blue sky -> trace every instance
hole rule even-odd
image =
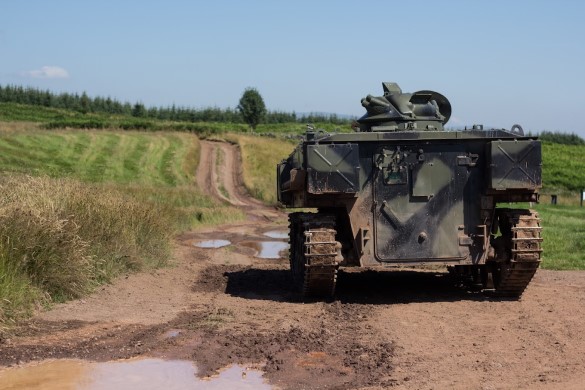
[[[364,113],[359,100],[367,94],[380,95],[382,81],[396,81],[407,92],[425,89],[436,90],[449,98],[453,107],[452,126],[480,124],[509,128],[517,122],[530,131],[557,130],[585,134],[583,99],[585,92],[585,1],[470,1],[303,1],[252,0],[244,1],[128,1],[0,0],[0,84],[26,85],[59,92],[86,92],[92,96],[111,96],[123,101],[141,101],[147,105],[167,105],[235,107],[244,89],[253,86],[261,93],[269,109],[302,112],[327,112],[360,116]]]

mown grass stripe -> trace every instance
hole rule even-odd
[[[192,183],[197,164],[199,146],[196,136],[182,133],[157,133],[110,131],[89,131],[85,130],[75,131],[58,130],[49,132],[36,130],[0,134],[0,170],[36,174],[46,174],[56,177],[66,175],[71,175],[87,181],[96,182],[110,181],[121,183],[138,183],[174,186]]]
[[[138,165],[142,157],[146,152],[148,147],[149,141],[145,136],[138,134],[133,137],[134,141],[130,152],[126,154],[123,158],[123,166],[126,178],[130,181],[133,179],[137,179],[141,177],[141,167]]]
[[[157,137],[157,142],[153,142],[148,149],[147,154],[143,157],[144,168],[145,166],[144,172],[145,176],[151,181],[157,184],[162,185],[166,184],[165,180],[160,176],[160,170],[161,160],[165,151],[168,147],[169,143],[168,137],[165,137],[159,134],[156,134],[155,137]]]
[[[169,185],[173,186],[177,184],[177,178],[174,171],[173,166],[173,161],[175,157],[175,151],[177,147],[178,142],[176,137],[172,136],[167,138],[169,142],[166,147],[162,154],[161,158],[158,165],[158,173],[164,182]]]

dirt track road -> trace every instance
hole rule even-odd
[[[255,258],[261,241],[271,240],[264,233],[286,231],[286,216],[247,197],[238,180],[238,155],[234,146],[202,141],[202,159],[198,176],[199,185],[213,195],[245,209],[250,218],[244,223],[182,234],[177,240],[175,263],[172,267],[122,278],[85,299],[60,305],[37,316],[8,340],[0,340],[0,363],[3,367],[48,358],[77,358],[101,361],[142,356],[195,361],[203,376],[233,363],[245,363],[261,367],[269,383],[278,388],[377,388],[424,389],[583,389],[585,384],[585,273],[538,271],[534,281],[520,301],[494,300],[483,295],[454,289],[446,273],[434,271],[340,271],[337,299],[333,302],[302,303],[290,288],[285,253],[278,259]],[[216,249],[197,248],[193,244],[206,239],[227,239],[233,245]]]

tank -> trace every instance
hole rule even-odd
[[[436,92],[426,90],[405,94],[396,83],[383,83],[383,96],[368,96],[360,101],[367,113],[352,124],[354,132],[330,134],[310,127],[290,156],[277,165],[277,192],[280,203],[287,208],[314,208],[317,212],[293,212],[289,213],[290,267],[294,283],[304,297],[332,297],[335,293],[338,269],[344,267],[446,265],[459,281],[471,288],[479,288],[501,296],[520,297],[539,267],[541,256],[541,222],[535,210],[510,206],[517,202],[529,203],[538,202],[541,185],[541,144],[537,137],[525,136],[521,127],[515,124],[510,130],[488,128],[478,125],[458,131],[447,131],[444,127],[451,115],[451,106],[446,97]]]

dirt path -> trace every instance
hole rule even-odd
[[[244,223],[187,233],[177,237],[175,262],[172,267],[122,278],[85,299],[57,306],[37,316],[9,339],[0,340],[0,365],[5,367],[48,358],[77,358],[102,361],[140,356],[170,359],[185,359],[195,361],[202,375],[208,375],[232,363],[248,363],[262,368],[269,383],[280,388],[353,388],[454,389],[581,389],[585,379],[585,272],[538,271],[534,281],[520,301],[494,300],[483,295],[455,289],[447,275],[438,271],[388,270],[340,271],[337,299],[333,302],[302,303],[291,289],[285,252],[277,259],[256,258],[261,241],[286,241],[268,238],[265,233],[286,232],[286,219],[284,215],[247,197],[237,179],[238,154],[234,146],[202,141],[202,159],[198,176],[199,185],[218,197],[244,208],[251,217]],[[223,239],[231,241],[231,246],[215,249],[198,248],[192,245],[206,239]]]
[[[238,146],[223,142],[201,141],[201,157],[197,175],[197,181],[199,188],[203,189],[205,193],[235,206],[243,208],[250,216],[257,216],[268,218],[269,220],[282,218],[282,213],[277,212],[273,209],[267,207],[257,200],[248,195],[244,186],[241,175],[241,161]]]

